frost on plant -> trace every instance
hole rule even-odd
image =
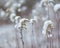
[[[53,22],[50,20],[48,20],[44,22],[42,33],[44,36],[48,36],[46,35],[51,36],[53,35],[51,35],[52,31],[53,27],[54,28]]]
[[[43,42],[42,43],[40,42],[41,40],[39,40],[43,38],[44,38],[43,41],[45,39],[45,38],[44,37],[51,37],[52,37],[52,31],[54,27],[54,22],[52,21],[55,21],[55,15],[54,17],[55,12],[57,12],[60,8],[60,4],[54,4],[56,3],[54,2],[58,0],[9,0],[7,1],[6,2],[3,6],[0,6],[0,21],[4,20],[3,23],[6,19],[6,22],[9,21],[7,22],[12,24],[11,27],[13,24],[16,30],[17,28],[16,35],[18,30],[18,35],[16,37],[19,35],[21,35],[18,37],[20,37],[23,47],[21,48],[31,48],[29,47],[28,46],[27,44],[29,44],[27,43],[29,38],[30,42],[28,43],[32,44],[32,45],[28,45],[31,46],[33,48],[34,48],[33,45],[35,46],[36,45],[38,46],[36,48],[41,48],[40,47],[39,45],[42,44],[43,47]],[[24,47],[24,45],[25,45],[28,47]],[[15,48],[19,48],[21,47],[17,47]],[[34,44],[35,41],[36,44]],[[43,37],[41,37],[43,36],[45,36]],[[26,44],[24,44],[25,42]],[[33,43],[30,43],[31,42]]]
[[[34,23],[38,21],[38,17],[36,16],[35,15],[33,19],[30,19],[30,23]]]
[[[16,24],[15,27],[20,30],[21,28],[25,28],[26,26],[26,22],[29,22],[29,20],[25,18],[21,18],[23,19],[20,19],[19,23]]]
[[[60,8],[60,4],[56,4],[54,7],[54,11],[57,12]]]
[[[10,14],[10,19],[13,23],[14,21],[16,15],[17,14],[14,13]]]
[[[16,24],[19,23],[19,22],[21,18],[20,16],[16,16],[15,19],[14,19]]]

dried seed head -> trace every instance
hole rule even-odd
[[[21,18],[20,16],[16,16],[15,19],[15,23],[19,23],[19,22]]]
[[[25,18],[22,18],[20,21],[20,23],[28,22],[29,20]]]
[[[42,31],[42,35],[43,33],[46,37],[46,35],[50,35],[51,31],[54,27],[53,22],[50,20],[48,20],[44,22],[43,30]]]
[[[41,2],[40,3],[42,7],[42,5],[46,7],[49,3],[50,5],[54,4],[54,0],[41,0]],[[51,3],[53,4],[50,4]]]
[[[57,12],[60,8],[60,4],[56,4],[54,7],[54,11]]]
[[[33,19],[30,19],[30,23],[33,23],[38,21],[38,17],[36,16],[35,15]]]
[[[15,20],[16,15],[17,14],[13,13],[9,15],[11,16],[9,17],[12,22],[16,21]]]
[[[15,28],[19,29],[18,30],[22,28],[26,28],[26,22],[29,22],[29,20],[25,18],[22,19],[21,18],[19,23],[15,25]]]

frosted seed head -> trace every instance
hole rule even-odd
[[[14,20],[16,16],[16,15],[17,14],[13,13],[9,15],[11,16],[9,17],[12,22],[14,22]]]
[[[17,29],[26,28],[26,22],[29,22],[29,20],[25,18],[21,19],[20,18],[19,24],[18,22],[16,26],[15,26]]]
[[[32,23],[37,22],[33,19],[30,19],[30,23]]]
[[[51,30],[54,28],[53,23],[51,20],[48,20],[44,22],[43,31],[42,29],[42,34],[46,35],[46,34],[50,35],[47,33],[51,33]]]
[[[56,4],[54,7],[54,11],[57,12],[60,8],[60,4]]]
[[[16,16],[15,19],[15,23],[19,23],[19,22],[21,18],[20,16]]]
[[[32,23],[37,22],[39,18],[37,17],[39,16],[34,16],[33,19],[30,19],[30,23]]]
[[[41,3],[41,7],[42,5],[46,7],[47,5],[48,7],[48,4],[53,6],[54,2],[54,0],[42,0]]]
[[[25,18],[24,18],[20,20],[20,22],[23,27],[24,24],[25,26],[28,21],[29,23],[29,20]]]

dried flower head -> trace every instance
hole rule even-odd
[[[48,20],[44,22],[43,30],[42,31],[42,35],[43,33],[46,37],[46,35],[50,35],[51,33],[51,31],[54,27],[53,22],[50,20]]]
[[[54,11],[57,12],[60,8],[60,4],[56,4],[54,7]]]
[[[32,23],[37,22],[38,18],[37,16],[33,16],[35,17],[32,19],[30,19],[30,23]]]
[[[45,6],[46,7],[48,4],[51,4],[51,5],[54,4],[54,0],[41,0],[41,2],[40,2],[40,6]],[[51,3],[53,3],[51,4]]]
[[[9,17],[12,22],[16,21],[15,20],[16,15],[17,14],[13,13],[9,15],[11,16]]]
[[[15,18],[15,22],[16,24],[19,23],[19,22],[21,18],[20,16],[16,16]]]
[[[16,27],[19,31],[21,28],[26,28],[26,23],[30,21],[29,20],[25,18],[20,19],[20,22],[15,25],[15,29]]]

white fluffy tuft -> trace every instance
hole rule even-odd
[[[52,24],[50,25],[53,26],[53,22],[50,20],[48,20],[44,22],[44,24],[42,34],[46,35],[47,32],[46,31],[48,27],[48,25]]]
[[[55,12],[59,10],[60,8],[60,4],[56,4],[54,7],[54,10]]]

